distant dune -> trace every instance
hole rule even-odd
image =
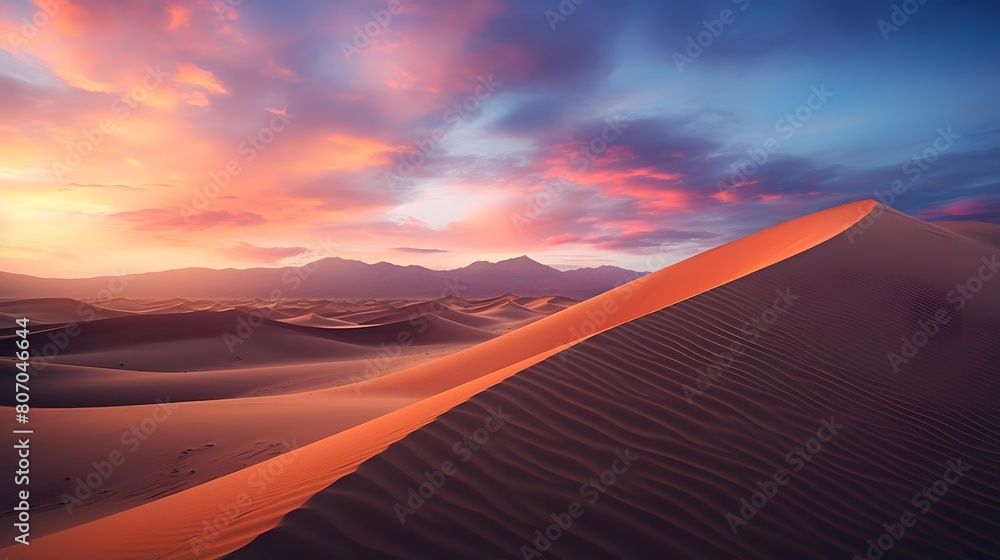
[[[34,298],[29,301],[22,300],[6,301],[0,301],[0,315],[9,320],[6,324],[13,324],[13,319],[30,312],[33,322],[44,324],[58,324],[74,322],[81,322],[88,319],[100,317],[118,317],[127,315],[127,313],[116,309],[100,307],[83,302],[68,298]]]
[[[345,385],[279,389],[278,396],[223,397],[219,379],[207,384],[220,400],[180,403],[148,452],[175,453],[199,483],[151,502],[120,496],[93,507],[84,525],[49,515],[54,530],[34,541],[24,558],[49,558],[84,552],[94,558],[534,558],[774,558],[865,557],[867,548],[909,511],[917,521],[889,544],[895,557],[989,558],[1000,548],[1000,441],[996,420],[1000,348],[1000,280],[991,280],[997,251],[987,244],[865,201],[805,216],[714,249],[576,305],[562,300],[506,298],[448,307],[448,312],[516,321],[526,313],[565,308],[511,332],[450,354]],[[268,459],[229,474],[204,478],[200,471],[218,461],[261,451]],[[321,426],[299,426],[299,446],[281,448],[295,430],[282,416],[325,410]],[[143,418],[155,404],[88,411],[91,418]],[[82,417],[73,409],[42,409],[50,434]],[[202,446],[228,436],[232,451],[180,443],[197,425],[206,431]],[[944,494],[913,498],[945,477],[952,481]],[[291,325],[274,329],[336,331],[328,326]],[[448,325],[484,332],[477,326],[448,319]],[[154,479],[161,488],[172,479],[167,471]],[[390,316],[410,303],[378,309]],[[376,321],[364,309],[342,311]],[[87,457],[76,445],[60,453]],[[142,385],[133,383],[121,391],[139,393]]]
[[[525,298],[531,302],[542,302],[533,309],[501,313],[505,306],[515,305],[509,296],[484,300],[468,300],[452,297],[430,301],[384,300],[358,311],[353,303],[337,304],[312,300],[273,302],[254,300],[204,301],[178,299],[137,301],[118,299],[100,307],[68,298],[28,299],[0,301],[0,310],[8,317],[30,316],[33,321],[30,345],[39,350],[59,339],[72,343],[47,358],[46,362],[138,371],[185,371],[240,368],[374,358],[387,352],[379,347],[384,343],[399,345],[401,335],[408,352],[434,347],[461,347],[481,342],[555,312],[574,302],[555,306],[548,304],[551,298]],[[0,331],[0,351],[11,355],[15,350],[14,326]],[[488,308],[497,311],[487,314],[479,311]]]
[[[558,309],[533,311],[529,322],[488,319],[464,310],[510,301],[507,297],[474,301],[451,297],[428,301],[398,300],[257,300],[113,299],[100,307],[69,299],[28,299],[0,302],[0,308],[11,317],[32,316],[31,348],[47,360],[36,360],[32,386],[33,427],[59,434],[61,445],[35,448],[32,482],[35,512],[32,534],[38,536],[122,511],[259,463],[282,451],[281,442],[295,440],[302,446],[412,402],[382,395],[351,393],[359,398],[332,406],[324,391],[351,383],[360,384],[441,357],[495,337],[576,303],[566,299]],[[114,451],[129,452],[128,459],[68,516],[64,497],[89,492],[78,482],[94,472],[93,464]],[[155,425],[155,436],[142,441],[122,432],[170,409],[170,422]],[[14,327],[0,331],[0,355],[13,355],[17,339]],[[14,406],[13,393],[4,392],[0,404]],[[0,508],[12,509],[11,496],[0,496]],[[360,314],[370,323],[358,324],[343,318],[355,318]],[[130,442],[143,443],[133,455]],[[267,417],[266,429],[258,422]]]

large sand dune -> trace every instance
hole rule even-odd
[[[1000,224],[979,222],[943,221],[945,222],[934,222],[933,225],[943,228],[988,245],[995,247],[1000,248]]]
[[[566,558],[750,558],[848,557],[860,553],[906,510],[920,520],[893,549],[894,557],[989,558],[1000,549],[997,409],[1000,326],[1000,285],[987,285],[959,311],[946,294],[975,274],[990,253],[972,241],[921,226],[898,214],[886,213],[852,246],[846,235],[743,278],[591,338],[492,387],[400,441],[308,501],[231,558],[274,558],[283,551],[298,558],[349,557],[512,557],[551,544],[551,555]],[[952,316],[926,346],[895,373],[886,355],[941,308]],[[788,471],[787,483],[734,534],[726,513],[739,514],[740,504],[780,469]],[[941,478],[950,460],[972,468],[936,505],[924,497],[917,504],[933,508],[923,516],[911,496]],[[617,461],[617,450],[638,457],[604,492],[580,487]],[[430,499],[414,499],[408,494],[449,459],[459,466]],[[575,501],[585,513],[557,538],[536,543],[535,529],[543,531]],[[812,439],[825,422],[841,426],[809,461],[788,452]],[[511,417],[475,451],[460,442],[483,428],[493,410]],[[698,386],[697,372],[720,365],[721,378]],[[729,350],[734,341],[747,347],[733,360],[712,357]]]
[[[942,476],[950,459],[972,467],[895,546],[912,556],[986,557],[997,548],[998,461],[995,364],[1000,356],[1000,284],[984,283],[959,311],[952,290],[978,273],[993,250],[981,243],[880,207],[864,201],[806,216],[715,249],[465,350],[343,386],[287,387],[273,396],[240,397],[215,389],[214,400],[180,403],[149,448],[181,455],[202,454],[188,489],[151,501],[149,494],[170,482],[168,471],[149,481],[136,473],[107,481],[149,486],[91,507],[85,524],[56,517],[28,550],[3,550],[17,558],[121,558],[430,557],[523,557],[532,547],[556,557],[821,557],[858,555],[911,505],[910,497]],[[734,535],[728,517],[780,468],[789,471],[784,485]],[[461,309],[465,314],[536,313],[548,306],[563,308],[561,300],[498,300]],[[887,357],[940,311],[952,314],[905,363]],[[824,423],[843,426],[797,471],[786,455],[815,436]],[[186,433],[215,422],[215,435],[232,440],[232,449],[180,449]],[[301,438],[295,450],[279,445],[293,429],[294,409],[316,414],[325,408],[330,416]],[[448,461],[458,467],[425,503],[407,503],[408,494]],[[154,405],[103,408],[106,425],[123,425],[149,415]],[[547,545],[535,536],[577,502],[584,513]],[[205,476],[201,469],[219,461],[231,468],[246,454],[268,455],[282,454],[229,474]],[[581,484],[632,456],[638,457],[610,482],[581,491]],[[76,409],[43,409],[36,413],[57,434]],[[456,446],[478,433],[490,435],[478,448]],[[285,324],[326,332],[337,328]],[[699,371],[711,371],[714,378],[697,380]]]

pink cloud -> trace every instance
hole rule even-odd
[[[243,211],[230,211],[224,210],[195,212],[186,214],[181,207],[174,208],[159,208],[120,212],[109,215],[111,219],[127,224],[132,229],[138,231],[162,231],[203,230],[218,227],[235,227],[259,225],[266,222],[265,218],[259,214]]]
[[[1000,204],[994,203],[987,201],[975,199],[958,199],[929,208],[916,213],[915,215],[920,218],[929,220],[945,218],[961,218],[983,214],[1000,210]]]
[[[250,262],[265,264],[271,264],[286,258],[300,255],[309,251],[304,247],[261,247],[240,241],[237,245],[228,248],[217,250],[220,255],[239,261]]]

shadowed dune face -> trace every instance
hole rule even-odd
[[[1000,248],[1000,224],[981,222],[943,221],[945,222],[933,222],[933,225],[937,226],[993,247]]]
[[[869,223],[862,236],[846,232],[815,248],[713,290],[598,335],[529,368],[461,404],[362,465],[284,517],[278,526],[227,557],[242,559],[272,558],[285,553],[300,558],[535,557],[543,553],[558,557],[806,558],[860,555],[907,512],[917,521],[891,548],[895,557],[990,557],[1000,546],[1000,488],[995,475],[1000,466],[996,413],[1000,328],[1000,278],[986,280],[995,252],[981,244],[889,211]],[[913,356],[903,340],[917,341]]]

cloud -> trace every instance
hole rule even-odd
[[[91,184],[69,183],[70,187],[88,188],[109,189],[114,190],[137,191],[145,191],[148,189],[120,184]]]
[[[180,63],[173,78],[174,82],[188,87],[180,93],[180,98],[189,104],[199,107],[207,107],[212,105],[208,95],[222,95],[230,92],[216,75],[193,64]]]
[[[203,211],[186,214],[181,207],[173,208],[159,208],[120,212],[110,214],[108,218],[121,222],[134,230],[151,232],[166,231],[199,230],[223,227],[247,227],[263,224],[267,220],[261,215],[253,212],[220,210],[212,211]]]
[[[435,253],[446,253],[450,251],[439,249],[418,248],[404,247],[396,247],[391,250],[404,253],[430,254]]]
[[[240,241],[236,246],[218,250],[219,255],[239,261],[266,264],[272,264],[284,259],[300,255],[308,252],[308,249],[304,247],[261,247]]]
[[[995,220],[1000,202],[1000,118],[997,83],[982,80],[983,69],[995,66],[995,31],[990,24],[1000,5],[960,1],[927,5],[886,42],[874,22],[890,14],[889,6],[858,0],[819,0],[781,6],[753,2],[679,74],[671,56],[724,7],[737,10],[742,1],[710,5],[673,0],[582,3],[554,32],[542,6],[535,0],[469,0],[460,11],[444,0],[409,3],[348,63],[340,50],[385,2],[244,3],[220,13],[209,1],[132,2],[83,0],[64,3],[43,30],[0,61],[0,182],[30,186],[32,196],[14,197],[12,215],[34,216],[62,226],[34,237],[40,249],[54,250],[76,231],[104,264],[136,253],[180,267],[204,256],[213,264],[237,257],[188,247],[234,246],[242,240],[306,239],[334,233],[361,256],[444,263],[473,254],[558,252],[562,263],[585,257],[628,265],[636,252],[660,246],[679,251],[704,249],[793,217],[885,191],[898,179],[908,187],[894,202],[896,209],[922,217]],[[774,130],[776,120],[803,103],[810,87],[823,83],[837,94],[807,122],[738,187],[720,193],[718,188]],[[963,136],[913,181],[902,166],[932,143],[937,128],[951,125]],[[241,167],[203,211],[184,217],[181,209],[234,159]],[[38,5],[24,0],[0,8],[0,37],[17,36]],[[442,125],[449,132],[394,190],[385,175],[398,170],[401,158],[415,156]],[[502,84],[463,120],[445,112],[475,93],[482,75]],[[95,144],[63,181],[52,182],[51,163],[66,161],[68,149]],[[610,117],[627,125],[612,142],[601,138]],[[285,130],[262,132],[276,116],[293,117]],[[145,87],[149,66],[167,74],[155,87]],[[603,142],[608,145],[582,166],[582,154]],[[248,155],[244,142],[268,139]],[[154,235],[121,235],[122,228]],[[97,215],[113,227],[94,226]],[[168,237],[184,244],[165,248]],[[519,229],[511,216],[527,218]]]
[[[656,231],[645,231],[614,235],[585,237],[579,240],[604,250],[635,252],[640,252],[644,249],[683,244],[687,242],[709,240],[721,237],[719,233],[699,231],[684,231],[668,229],[661,229]]]
[[[916,212],[916,216],[927,221],[965,220],[1000,223],[1000,200],[978,197],[962,198],[942,202],[920,211]],[[1000,183],[991,186],[995,193],[1000,187]]]

